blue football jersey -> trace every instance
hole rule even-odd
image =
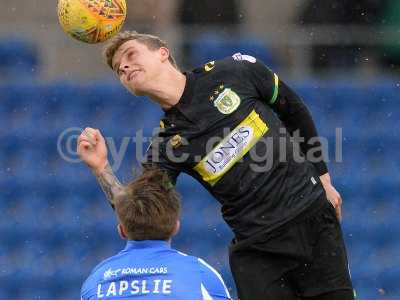
[[[165,241],[152,240],[150,241],[128,241],[125,249],[116,255],[105,260],[96,267],[82,286],[81,295],[82,300],[107,299],[138,299],[155,300],[167,298],[177,300],[214,300],[231,299],[227,289],[220,274],[200,258],[187,255],[171,248],[169,243]]]

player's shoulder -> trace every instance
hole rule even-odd
[[[197,267],[197,257],[190,255],[175,249],[171,249],[171,253],[174,258],[184,264],[189,265],[187,266]]]
[[[213,267],[201,258],[196,258],[199,265],[199,269],[201,274],[201,289],[204,299],[211,299],[215,297],[219,299],[231,299],[230,294],[226,285],[220,273]]]
[[[217,282],[221,282],[223,283],[222,277],[218,271],[203,259],[201,258],[196,257],[196,260],[198,267],[199,272],[205,277],[213,280],[217,280]]]
[[[189,255],[179,251],[175,250],[177,255],[178,255],[180,260],[191,266],[194,270],[193,271],[197,273],[200,277],[204,285],[208,286],[209,288],[211,285],[214,290],[219,288],[225,291],[225,284],[219,272],[213,267],[203,259],[199,257]]]
[[[83,283],[81,289],[81,294],[83,295],[92,294],[95,290],[97,288],[97,284],[102,281],[108,279],[108,277],[115,275],[118,270],[113,267],[116,261],[118,261],[121,254],[121,252],[117,254],[106,259],[102,261],[93,268],[87,278]]]
[[[257,58],[250,55],[240,53],[236,53],[231,56],[226,57],[222,59],[210,61],[192,70],[192,73],[213,74],[220,72],[228,71],[232,72],[235,71],[239,71],[244,68],[248,64],[254,64],[258,62]]]
[[[188,267],[192,269],[193,272],[197,272],[198,274],[211,273],[209,272],[215,273],[216,271],[208,264],[201,258],[195,256],[189,255],[183,252],[173,249],[175,258],[177,260]]]

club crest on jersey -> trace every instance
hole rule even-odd
[[[223,114],[230,114],[236,110],[240,104],[241,100],[239,96],[232,90],[229,88],[225,88],[219,95],[214,102],[214,106]]]

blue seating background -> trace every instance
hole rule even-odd
[[[24,37],[16,35],[6,37],[0,37],[0,82],[10,82],[14,80],[35,80],[35,78],[39,72],[40,62],[39,51],[35,42]]]
[[[126,137],[133,138],[140,129],[147,138],[158,124],[161,111],[148,100],[131,96],[120,87],[100,82],[84,86],[72,83],[55,83],[48,85],[8,85],[0,87],[0,276],[0,299],[78,299],[81,283],[97,263],[120,250],[125,244],[117,236],[114,216],[94,178],[82,163],[69,163],[61,157],[57,148],[57,139],[66,128],[88,126],[100,128],[105,136],[113,137],[117,150]],[[321,134],[329,139],[330,168],[334,183],[344,198],[344,233],[349,252],[352,275],[360,300],[400,299],[400,252],[399,185],[400,108],[399,99],[400,85],[383,79],[381,83],[330,83],[326,85],[311,81],[295,84],[295,88],[309,105]],[[234,290],[228,264],[227,247],[232,235],[220,217],[218,204],[202,187],[187,176],[181,175],[178,181],[178,188],[183,198],[182,228],[172,245],[184,252],[203,257],[221,271],[229,286]],[[136,146],[130,138],[129,145],[118,175],[125,181],[129,180],[132,168],[135,164]],[[335,128],[343,128],[343,163],[334,162]],[[66,153],[68,144],[60,148]],[[145,149],[147,142],[140,148]]]

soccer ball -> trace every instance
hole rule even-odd
[[[76,39],[88,43],[97,43],[105,41],[117,33],[121,28],[126,17],[126,4],[125,0],[59,0],[58,5],[58,15],[61,26],[66,33]]]

